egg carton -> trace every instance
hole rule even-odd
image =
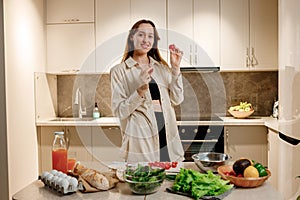
[[[77,191],[79,186],[78,181],[75,177],[70,176],[60,171],[54,170],[49,171],[51,172],[43,172],[41,176],[39,178],[45,185],[48,188],[54,191],[59,194],[68,194],[73,193]]]

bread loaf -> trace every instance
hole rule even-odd
[[[73,171],[76,174],[80,176],[87,182],[92,186],[100,190],[108,190],[116,186],[116,185],[119,181],[119,180],[114,172],[100,172],[96,170],[88,168],[78,163],[77,163]]]

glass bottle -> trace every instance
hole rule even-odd
[[[97,102],[95,102],[95,106],[93,110],[93,118],[95,119],[100,118],[100,113],[98,107]]]
[[[60,171],[64,173],[67,173],[68,166],[67,163],[67,147],[64,136],[64,132],[54,132],[55,136],[52,147],[52,169],[54,169]]]

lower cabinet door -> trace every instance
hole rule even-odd
[[[92,161],[92,157],[91,134],[91,127],[78,127],[70,126],[72,127],[58,126],[59,127],[53,126],[46,127],[38,127],[38,131],[39,155],[39,175],[44,171],[48,171],[52,170],[52,145],[54,138],[54,132],[59,131],[65,131],[65,137],[67,144],[69,157],[74,157],[78,161]]]
[[[120,156],[120,150],[122,139],[121,132],[118,126],[113,126],[111,127],[92,127],[92,144],[93,160],[95,161],[106,162],[119,161],[123,161]]]
[[[268,164],[268,142],[267,138],[268,131],[265,126],[248,126],[242,125],[244,126],[225,126],[225,137],[224,135],[225,152],[231,156],[232,156],[232,162],[242,157],[246,157],[267,166]]]

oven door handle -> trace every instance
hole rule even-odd
[[[206,142],[210,142],[215,143],[219,141],[217,139],[213,139],[211,140],[181,140],[181,142],[196,142],[197,144],[197,142],[201,143]]]

